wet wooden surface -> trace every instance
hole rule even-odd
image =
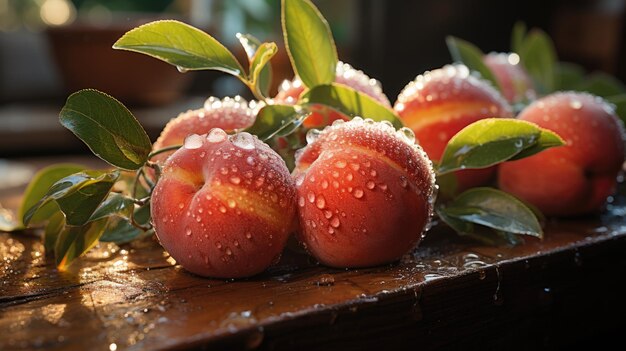
[[[420,247],[398,264],[368,269],[336,270],[320,266],[300,252],[288,250],[278,264],[262,275],[250,279],[231,281],[205,279],[192,275],[176,265],[155,240],[149,239],[124,246],[102,245],[72,266],[69,272],[58,272],[44,254],[40,239],[32,235],[0,233],[0,350],[48,349],[71,350],[267,349],[272,350],[312,349],[347,350],[404,348],[437,349],[483,348],[513,349],[573,347],[601,342],[623,328],[626,311],[626,201],[619,196],[602,216],[547,223],[545,240],[527,239],[524,245],[513,247],[488,247],[464,240],[445,230],[434,228]],[[19,200],[20,187],[0,192],[0,203],[6,208],[15,207]]]

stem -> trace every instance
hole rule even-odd
[[[150,159],[159,154],[174,150],[176,150],[183,146],[182,144],[180,145],[174,145],[170,146],[160,149],[156,150],[152,152],[148,155],[148,159]]]
[[[131,198],[133,202],[137,205],[141,206],[145,206],[147,200],[149,200],[149,197],[142,199],[136,199],[137,185],[140,179],[144,173],[144,169],[142,166],[137,172],[134,178],[133,184],[131,190]],[[131,225],[143,231],[146,231],[152,229],[152,226],[149,224],[148,226],[144,226],[136,222],[135,217],[135,211],[134,208],[132,212],[131,210],[130,221]]]
[[[146,166],[151,168],[155,171],[155,175],[157,180],[160,178],[161,174],[161,167],[156,163],[152,162],[148,162],[147,161]]]

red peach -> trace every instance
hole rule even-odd
[[[335,82],[343,84],[367,95],[385,106],[390,107],[390,102],[382,90],[380,82],[367,76],[364,72],[355,69],[350,65],[339,61],[336,68],[336,75]],[[278,93],[274,99],[277,103],[288,104],[292,105],[296,103],[305,89],[300,79],[297,77],[290,81],[285,80],[280,86]],[[328,125],[337,119],[348,120],[349,117],[330,109],[319,106],[314,108],[315,112],[310,115],[303,123],[305,127],[310,128],[322,127]]]
[[[584,214],[600,210],[616,186],[616,178],[624,161],[624,130],[623,125],[616,115],[613,107],[600,98],[587,93],[573,92],[559,92],[547,96],[530,105],[520,113],[519,119],[535,123],[558,134],[566,141],[566,145],[548,150],[524,159],[500,164],[498,177],[500,188],[536,206],[546,215],[561,216]]]
[[[420,147],[415,144],[412,132],[405,128],[397,132],[390,123],[376,122],[356,117],[348,123],[338,120],[322,131],[311,130],[307,136],[309,144],[296,155],[296,166],[293,175],[296,180],[300,226],[298,237],[310,253],[322,263],[333,267],[360,267],[377,265],[396,261],[419,243],[432,215],[435,188],[432,164]]]
[[[492,71],[502,90],[502,93],[509,103],[514,104],[536,99],[536,94],[532,80],[520,63],[520,56],[514,53],[490,53],[484,56],[483,61],[488,68]]]
[[[169,146],[180,145],[188,135],[195,134],[206,134],[213,128],[219,128],[229,131],[248,127],[253,124],[257,114],[259,105],[256,101],[252,101],[248,102],[239,96],[233,98],[227,97],[221,100],[215,97],[211,97],[207,99],[202,109],[192,110],[180,114],[168,122],[153,146],[153,150],[161,149]],[[160,154],[152,159],[157,162],[164,162],[173,151]]]
[[[468,125],[481,119],[493,117],[512,117],[512,110],[510,106],[496,90],[486,81],[471,75],[468,68],[463,65],[447,65],[442,68],[424,73],[408,84],[399,95],[394,108],[408,128],[412,129],[420,145],[433,161],[439,161],[448,142],[454,135]],[[495,168],[474,170],[466,170],[455,172],[457,179],[458,191],[487,183],[495,174]]]
[[[199,275],[221,278],[235,278],[251,276],[264,270],[279,257],[286,243],[295,215],[295,189],[289,172],[283,160],[271,149],[257,138],[244,132],[228,136],[222,129],[214,128],[206,135],[192,134],[185,139],[184,146],[176,151],[165,163],[163,173],[154,190],[151,202],[151,214],[158,239],[171,256],[187,270]]]

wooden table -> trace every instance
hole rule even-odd
[[[527,239],[524,245],[513,247],[487,247],[463,239],[440,227],[431,230],[422,245],[398,264],[359,270],[337,270],[320,266],[294,246],[287,250],[279,263],[260,276],[234,281],[204,279],[188,273],[174,262],[155,240],[149,239],[124,246],[102,245],[74,264],[68,272],[58,272],[43,252],[41,240],[32,234],[0,234],[0,350],[47,349],[88,350],[252,349],[286,350],[439,349],[527,349],[609,345],[624,330],[626,316],[626,197],[618,196],[603,216],[548,222],[545,240]],[[0,202],[6,207],[16,206],[20,189],[0,192]]]

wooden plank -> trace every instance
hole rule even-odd
[[[90,349],[170,350],[205,347],[209,349],[320,349],[339,350],[384,349],[413,346],[423,349],[480,347],[518,349],[571,346],[620,327],[626,314],[626,287],[623,279],[626,275],[626,199],[619,197],[604,216],[548,223],[545,240],[527,239],[524,245],[513,247],[487,247],[465,240],[446,230],[432,230],[420,248],[398,264],[359,270],[337,270],[318,265],[305,254],[290,247],[278,264],[258,277],[234,281],[212,280],[194,276],[175,264],[153,238],[120,247],[103,245],[72,266],[69,272],[58,272],[44,255],[40,239],[32,235],[0,234],[0,350],[45,349],[81,350]]]

